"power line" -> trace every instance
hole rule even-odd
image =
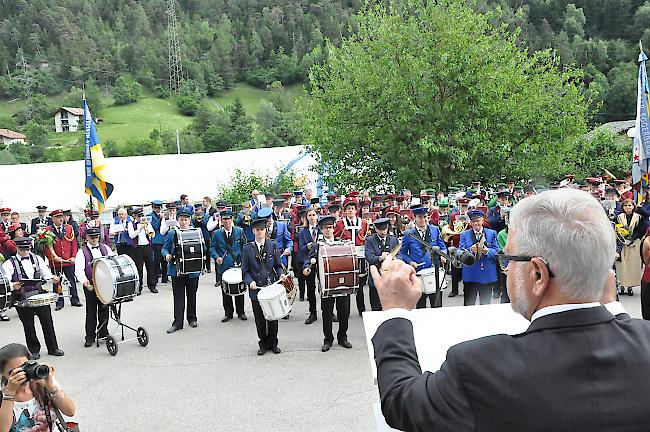
[[[176,15],[175,10],[175,0],[168,0],[167,12],[168,22],[167,28],[169,37],[168,55],[169,75],[169,85],[170,93],[178,93],[180,90],[181,81],[183,77],[182,69],[180,45],[178,40]]]
[[[21,56],[20,61],[16,64],[16,68],[20,69],[21,73],[16,79],[17,81],[22,82],[24,90],[24,95],[26,103],[25,116],[28,122],[32,120],[34,115],[34,108],[33,101],[32,92],[31,88],[33,83],[33,80],[28,71],[29,67],[23,54],[21,50]]]

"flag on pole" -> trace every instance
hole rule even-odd
[[[106,164],[93,119],[88,107],[85,96],[83,100],[84,120],[84,142],[85,146],[84,150],[85,168],[85,193],[97,199],[99,213],[103,212],[104,207],[113,190],[113,185],[107,181],[105,172]]]
[[[635,191],[635,202],[640,203],[642,199],[642,195],[641,191],[647,188],[649,183],[648,178],[648,160],[650,156],[650,120],[648,111],[650,88],[648,82],[646,67],[646,62],[647,58],[640,43],[639,66],[637,104],[637,112],[634,133],[633,150],[632,181]]]

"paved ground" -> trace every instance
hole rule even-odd
[[[279,340],[283,351],[279,356],[270,353],[258,358],[256,336],[250,301],[246,299],[247,322],[236,320],[224,324],[220,322],[223,315],[220,292],[214,286],[214,273],[202,276],[198,297],[199,328],[187,328],[172,335],[164,333],[172,321],[172,297],[170,285],[161,285],[159,295],[146,291],[132,303],[124,305],[123,320],[133,326],[144,326],[152,338],[148,347],[142,349],[135,340],[119,345],[119,354],[112,358],[103,347],[83,348],[84,308],[67,307],[53,315],[60,347],[66,352],[65,357],[55,358],[44,355],[42,359],[55,365],[62,385],[77,403],[77,420],[85,431],[125,430],[130,432],[159,431],[307,431],[311,432],[345,430],[359,432],[376,430],[371,405],[377,399],[377,391],[372,382],[362,322],[354,306],[350,324],[349,337],[354,349],[347,350],[337,345],[328,353],[321,353],[322,335],[321,320],[309,326],[303,325],[307,314],[307,302],[296,302],[289,321],[280,321]],[[10,342],[24,343],[23,329],[14,311],[10,310],[11,323],[0,323],[0,346]],[[622,298],[623,305],[634,317],[640,317],[638,289],[635,296]],[[444,306],[462,305],[462,296],[449,300],[445,293]]]

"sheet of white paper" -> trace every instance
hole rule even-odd
[[[493,304],[495,305],[449,307],[426,309],[418,309],[411,311],[411,319],[414,329],[414,336],[419,360],[423,371],[436,372],[445,360],[448,348],[461,342],[497,334],[516,334],[524,332],[530,324],[526,319],[512,311],[510,304]],[[369,358],[371,365],[373,382],[377,383],[377,375],[376,364],[374,360],[374,348],[371,340],[380,324],[384,321],[384,312],[363,312],[363,319],[368,348]]]

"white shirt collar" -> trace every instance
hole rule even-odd
[[[257,244],[258,249],[264,246],[264,243],[260,243],[256,240],[255,239],[256,246]]]
[[[572,310],[583,309],[597,307],[601,306],[600,302],[594,302],[590,303],[564,304],[548,306],[538,310],[533,314],[530,321],[532,322],[538,318],[552,314],[564,312]]]

